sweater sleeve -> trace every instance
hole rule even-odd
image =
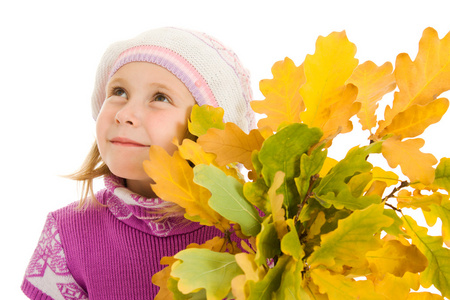
[[[54,216],[50,213],[47,218],[46,222],[37,246],[26,270],[25,276],[21,288],[25,295],[31,299],[48,300],[52,299],[57,300],[78,299],[88,299],[87,294],[77,283],[67,267],[67,260],[61,243],[59,230]]]

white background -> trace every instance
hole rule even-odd
[[[47,213],[76,200],[79,196],[75,183],[58,176],[73,172],[79,167],[94,139],[94,125],[90,111],[90,98],[97,63],[108,45],[118,40],[130,38],[147,29],[164,26],[177,26],[206,32],[216,37],[235,51],[252,74],[254,99],[263,100],[258,88],[259,80],[272,77],[270,71],[272,64],[289,56],[297,65],[303,62],[306,55],[314,53],[315,41],[319,35],[325,36],[334,31],[346,30],[348,38],[358,47],[357,57],[361,63],[369,59],[380,65],[387,61],[394,63],[397,53],[406,52],[415,58],[421,33],[428,26],[435,27],[441,38],[450,30],[449,1],[402,1],[398,0],[358,1],[261,1],[244,0],[210,1],[183,0],[177,1],[111,1],[18,1],[3,1],[0,5],[0,62],[1,180],[0,299],[25,299],[19,288],[27,265],[40,235]],[[449,144],[450,112],[437,124],[425,132],[426,146],[423,150],[434,154],[438,158],[450,156]],[[335,159],[343,156],[338,147],[345,148],[366,142],[350,136],[334,143]]]

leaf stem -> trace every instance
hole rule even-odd
[[[401,189],[410,185],[410,182],[406,181],[401,181],[400,185],[394,188],[389,195],[385,196],[382,201],[383,202],[385,202],[390,198],[394,197],[395,193],[396,193]],[[386,205],[388,205],[387,202]]]
[[[310,177],[310,182],[308,190],[302,202],[298,206],[298,210],[296,215],[295,220],[299,220],[298,219],[303,208],[306,203],[306,201],[310,198],[313,193],[312,191],[315,181],[319,178],[319,174],[315,174],[315,175]]]

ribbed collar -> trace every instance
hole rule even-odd
[[[124,180],[113,175],[109,175],[104,178],[105,187],[104,194],[99,193],[97,197],[103,199],[98,199],[101,203],[106,204],[113,215],[117,218],[130,226],[147,233],[160,237],[164,237],[192,232],[202,226],[197,223],[191,222],[186,225],[185,219],[181,216],[168,217],[164,222],[158,221],[163,215],[165,209],[172,204],[159,198],[146,198],[132,192],[124,186]]]

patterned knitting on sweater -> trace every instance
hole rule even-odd
[[[168,204],[158,198],[150,199],[134,194],[123,186],[123,182],[118,177],[110,176],[105,178],[106,188],[95,194],[99,202],[108,206],[79,210],[75,203],[49,214],[37,246],[28,266],[22,286],[23,292],[31,299],[58,299],[65,300],[94,299],[98,300],[141,299],[153,299],[159,290],[151,282],[151,277],[165,266],[160,265],[160,259],[165,256],[172,256],[191,243],[201,244],[215,236],[220,236],[221,232],[213,227],[202,226],[196,223],[181,225],[182,219],[178,217],[170,218],[163,224],[154,221],[162,215],[156,212]]]

